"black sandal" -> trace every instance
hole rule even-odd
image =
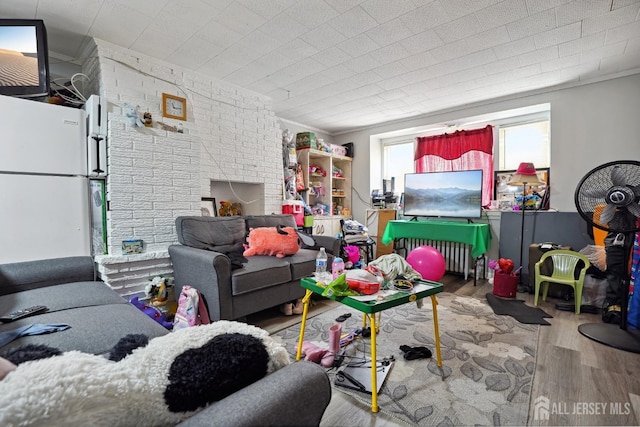
[[[411,347],[406,345],[401,345],[400,350],[404,352],[404,356],[405,360],[413,360],[423,358],[431,358],[432,354],[430,350],[426,347],[422,346]]]
[[[341,315],[334,320],[337,322],[343,322],[347,319],[351,317],[351,313],[346,313]]]

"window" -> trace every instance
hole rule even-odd
[[[515,170],[521,162],[532,162],[538,168],[550,168],[550,104],[542,104],[518,110],[512,110],[494,113],[489,117],[485,116],[480,120],[473,118],[457,121],[456,129],[471,129],[480,128],[490,124],[495,126],[498,141],[494,141],[494,170]],[[433,135],[445,132],[451,132],[446,125],[417,134],[414,129],[403,136],[395,136],[391,138],[381,139],[382,149],[382,172],[384,180],[395,176],[395,191],[399,196],[404,190],[404,174],[415,172],[414,163],[415,137]]]
[[[395,193],[399,195],[404,192],[404,174],[414,172],[414,141],[389,144],[383,144],[383,179],[390,179],[395,176]]]
[[[508,125],[510,124],[501,125],[499,129],[498,158],[499,170],[510,170],[517,169],[521,162],[531,162],[538,168],[543,168],[550,167],[550,123],[548,119],[528,123]]]

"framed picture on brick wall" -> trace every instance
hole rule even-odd
[[[207,216],[216,217],[218,216],[216,208],[216,199],[214,198],[207,198],[203,197],[201,200],[201,216]]]

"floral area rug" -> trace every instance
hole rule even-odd
[[[436,363],[433,317],[430,298],[426,298],[421,309],[414,302],[383,311],[379,321],[380,331],[377,337],[377,358],[379,364],[393,355],[395,360],[378,396],[379,410],[408,425],[526,425],[530,401],[530,395],[535,369],[539,325],[522,324],[508,316],[496,315],[484,300],[441,292],[438,297],[438,314],[443,365],[440,369]],[[343,323],[343,335],[362,326],[362,313],[342,305],[307,320],[304,339],[328,349],[328,330],[341,314],[352,313]],[[356,365],[366,356],[370,356],[370,338],[358,337],[342,349],[346,355],[342,364]],[[283,341],[294,358],[300,328],[298,324],[271,335]],[[425,346],[432,351],[433,357],[406,360],[400,347],[406,345],[411,347]],[[334,385],[334,391],[345,393],[366,405],[372,403],[370,394]],[[330,367],[327,371],[333,384],[336,369]]]

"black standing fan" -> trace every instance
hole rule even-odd
[[[615,313],[618,317],[615,323],[582,324],[577,328],[581,334],[600,343],[631,352],[640,353],[640,331],[627,330],[627,314],[629,283],[628,264],[635,233],[640,231],[640,161],[624,161],[610,162],[597,167],[586,174],[579,183],[575,192],[575,202],[578,213],[591,225],[608,233],[605,242],[608,288],[603,315],[603,319],[607,321],[607,315]],[[619,313],[615,310],[619,304]]]

